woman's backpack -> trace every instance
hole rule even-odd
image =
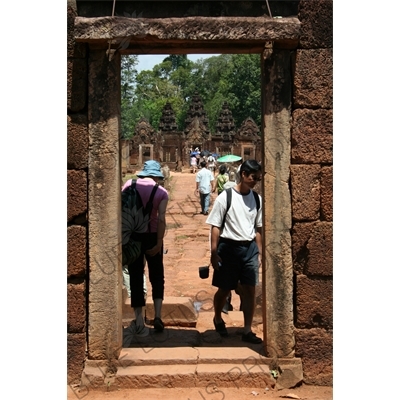
[[[122,265],[129,265],[137,259],[141,251],[141,245],[144,233],[148,232],[150,221],[150,216],[153,206],[153,201],[155,193],[158,187],[158,183],[154,186],[147,204],[144,206],[140,195],[136,187],[136,180],[132,180],[131,185],[127,187],[122,191],[121,196],[122,209],[121,216],[122,238]]]

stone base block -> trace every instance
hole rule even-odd
[[[197,322],[198,314],[194,306],[192,299],[188,297],[165,297],[163,303],[161,317],[165,326],[195,327]],[[151,299],[146,304],[146,323],[151,325],[154,320],[154,305]]]

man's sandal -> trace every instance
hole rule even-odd
[[[242,341],[243,341],[254,344],[258,344],[262,343],[262,339],[258,337],[251,331],[246,334],[243,334],[242,337]]]

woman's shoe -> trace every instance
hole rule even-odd
[[[154,328],[156,332],[163,332],[164,329],[164,325],[161,319],[162,318],[156,317],[154,320]]]

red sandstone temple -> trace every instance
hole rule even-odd
[[[136,124],[134,136],[130,139],[121,141],[121,149],[122,153],[121,162],[123,174],[129,170],[140,168],[144,162],[150,159],[155,159],[166,165],[171,169],[175,169],[179,165],[188,167],[190,152],[196,148],[221,155],[234,154],[241,156],[243,160],[250,159],[261,160],[261,142],[260,129],[252,118],[248,117],[237,130],[230,110],[227,103],[223,104],[216,126],[216,131],[211,133],[208,124],[209,122],[201,99],[196,91],[192,99],[185,123],[185,128],[182,132],[178,130],[175,114],[169,102],[165,105],[160,119],[159,130],[155,131],[147,119],[143,118]]]

